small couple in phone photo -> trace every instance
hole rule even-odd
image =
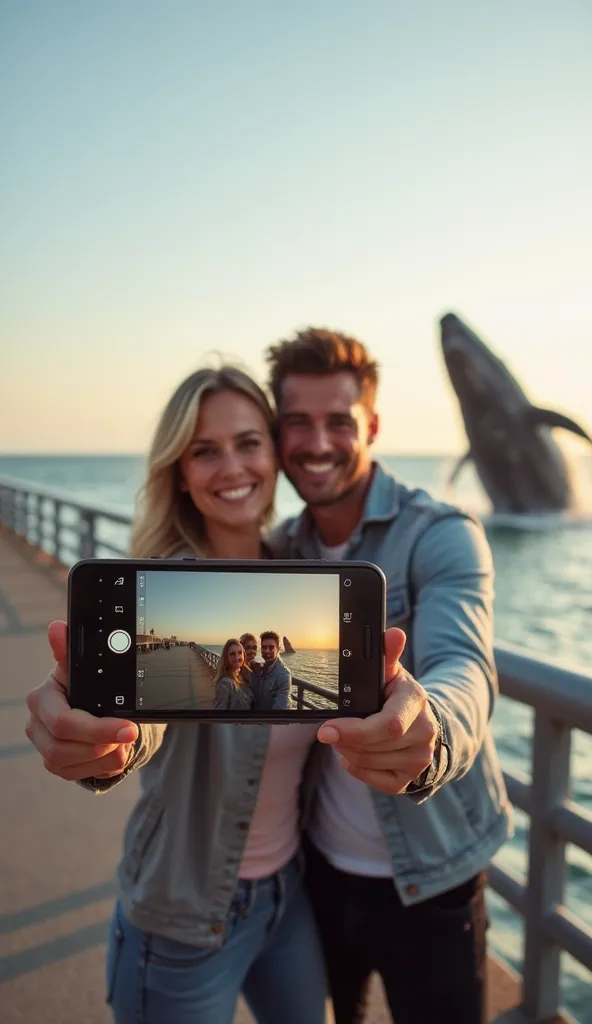
[[[291,672],[280,657],[280,635],[272,629],[260,634],[261,653],[259,655],[257,637],[252,633],[243,633],[239,639],[230,638],[224,643],[214,678],[216,688],[215,709],[222,711],[260,711],[285,710],[290,708]]]

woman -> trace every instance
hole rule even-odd
[[[116,719],[100,719],[69,707],[67,700],[66,623],[55,622],[48,629],[56,668],[26,699],[30,713],[26,731],[52,773],[100,794],[111,790],[140,766],[141,794],[128,820],[118,872],[118,893],[107,947],[107,998],[117,1024],[231,1024],[238,995],[242,992],[259,1024],[322,1024],[325,1020],[325,976],[322,951],[301,874],[299,792],[304,765],[319,730],[317,725],[136,724]],[[243,371],[228,368],[200,370],[186,379],[174,393],[160,419],[149,454],[147,478],[138,495],[130,546],[132,557],[195,555],[234,559],[269,557],[260,536],[272,513],[277,470],[273,438],[274,418],[264,393]],[[377,748],[366,719],[363,739],[349,744],[368,758],[374,779],[385,778],[385,791],[392,792],[392,738],[383,741],[384,717],[378,714],[381,743]]]
[[[245,665],[245,653],[240,641],[235,639],[228,639],[225,644],[220,656],[217,669],[214,676],[214,683],[216,687],[215,710],[230,710],[237,711],[250,710],[253,704],[254,696],[253,691],[243,675],[243,669]]]
[[[107,996],[116,1024],[231,1024],[241,990],[259,1024],[322,1024],[325,1020],[326,987],[322,952],[302,878],[299,850],[298,793],[303,766],[319,727],[303,725],[209,725],[183,723],[127,725],[120,721],[98,757],[97,733],[107,739],[108,723],[77,712],[75,723],[64,706],[61,717],[69,721],[68,742],[54,741],[63,766],[57,773],[96,792],[106,792],[121,782],[132,769],[141,765],[142,793],[126,825],[123,854],[118,868],[119,896],[114,911],[107,951]],[[131,557],[195,555],[236,559],[269,557],[260,536],[272,513],[277,470],[273,436],[274,416],[264,393],[242,370],[227,368],[197,370],[178,387],[163,412],[149,452],[147,477],[137,499],[130,545]],[[26,733],[41,752],[48,748],[47,726],[43,724],[40,703],[63,695],[65,679],[66,624],[53,622],[48,635],[58,666],[41,698],[29,694],[30,721]]]

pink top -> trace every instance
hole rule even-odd
[[[295,854],[299,845],[298,818],[298,794],[302,771],[307,755],[320,727],[320,723],[292,723],[272,726],[269,747],[263,770],[257,801],[242,859],[239,874],[240,879],[257,879],[265,877],[281,869]]]

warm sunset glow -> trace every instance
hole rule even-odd
[[[286,636],[295,649],[337,649],[339,636],[339,575],[282,574],[270,573],[201,573],[147,572],[146,581],[145,630],[153,629],[156,636],[165,637],[175,635],[178,639],[221,646],[228,639],[250,631],[258,637],[264,630],[274,630],[281,638]]]
[[[452,452],[465,443],[437,345],[436,319],[449,308],[459,313],[506,358],[535,401],[590,422],[591,336],[592,134],[589,129],[591,13],[587,3],[490,5],[450,2],[362,4],[234,5],[231,21],[215,5],[153,4],[143,8],[141,34],[134,5],[62,5],[35,1],[4,6],[0,87],[4,96],[2,196],[3,296],[0,325],[4,357],[0,376],[1,450],[5,452],[145,452],[158,414],[179,380],[214,350],[243,360],[255,375],[264,376],[263,347],[311,322],[355,333],[369,344],[381,364],[379,452]]]

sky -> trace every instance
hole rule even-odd
[[[160,571],[146,574],[145,633],[153,628],[156,636],[164,637],[174,635],[179,639],[215,645],[249,632],[259,636],[261,632],[271,629],[288,638],[295,649],[337,649],[339,638],[339,575],[323,574],[317,576],[268,573],[181,573]]]
[[[438,319],[449,309],[462,316],[508,362],[537,404],[552,405],[591,424],[592,122],[592,6],[588,0],[500,0],[469,5],[465,0],[303,0],[298,4],[236,0],[215,4],[188,0],[82,3],[72,0],[24,0],[0,7],[0,185],[0,452],[144,452],[164,402],[181,379],[217,351],[265,377],[264,347],[310,323],[342,330],[365,340],[381,363],[379,451],[397,453],[457,452],[465,449],[461,421],[439,350]]]

